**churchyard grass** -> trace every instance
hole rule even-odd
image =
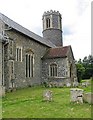
[[[80,104],[76,103],[71,103],[70,100],[70,88],[47,88],[40,86],[36,86],[38,87],[31,87],[23,89],[18,90],[13,92],[7,93],[5,97],[2,100],[2,114],[3,118],[91,118],[91,105],[87,103]],[[51,90],[53,93],[53,101],[51,102],[41,101],[43,100],[42,95],[44,90]],[[87,88],[83,88],[85,92],[92,90],[88,86]]]

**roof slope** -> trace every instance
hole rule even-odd
[[[45,45],[49,47],[56,47],[54,44],[49,41],[46,40],[42,37],[34,33],[20,25],[9,18],[4,15],[0,13],[0,19],[6,24],[10,27],[18,31],[19,32],[20,32],[25,35],[29,37],[34,39],[36,41]]]
[[[72,51],[71,46],[66,46],[62,47],[50,48],[43,57],[42,59],[43,59],[46,58],[44,59],[49,58],[62,58],[67,57],[69,51],[71,48],[71,53]],[[72,54],[73,54],[73,53],[72,52]]]

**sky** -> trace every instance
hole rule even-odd
[[[0,0],[0,12],[8,17],[18,23],[24,27],[37,34],[41,36],[42,36],[42,29],[43,31],[42,24],[42,16],[45,11],[55,10],[60,12],[62,16],[62,21],[63,39],[63,44],[64,46],[71,45],[72,47],[73,53],[76,60],[82,59],[86,56],[90,55],[91,53],[91,1],[93,0]]]

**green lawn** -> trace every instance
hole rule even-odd
[[[5,98],[3,98],[2,105],[3,106],[2,113],[3,118],[90,118],[91,116],[91,105],[87,104],[89,103],[80,104],[74,103],[70,103],[70,88],[53,88],[35,87],[31,87],[29,88],[21,89],[14,92],[8,93],[7,93]],[[42,101],[42,94],[44,90],[46,90],[47,89],[53,91],[53,101],[51,102],[46,102]],[[85,91],[90,90],[90,87],[86,88],[84,88]]]

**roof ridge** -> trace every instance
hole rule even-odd
[[[57,47],[51,42],[46,40],[42,37],[33,32],[26,28],[21,25],[13,20],[4,15],[5,14],[0,13],[0,18],[3,22],[11,27],[16,30],[26,35],[31,38],[32,38],[36,41],[41,43],[49,47]]]

